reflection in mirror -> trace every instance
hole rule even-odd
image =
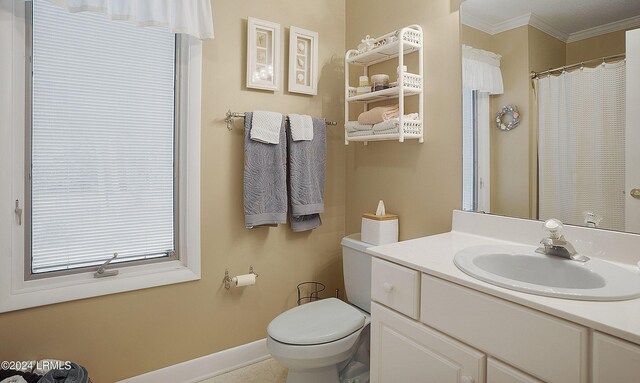
[[[640,233],[640,110],[640,1],[614,0],[465,0],[461,8],[461,25],[463,97],[463,209],[516,217],[545,220],[553,217],[570,224]],[[497,113],[511,105],[519,110],[521,123],[513,130],[499,129],[506,119]]]

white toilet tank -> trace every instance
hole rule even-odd
[[[372,257],[365,252],[366,248],[374,246],[374,245],[360,241],[360,234],[356,233],[343,238],[341,243],[343,248],[343,271],[347,300],[359,308],[369,313],[371,312],[371,271]]]

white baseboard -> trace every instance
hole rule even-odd
[[[163,382],[186,383],[195,383],[255,363],[268,359],[270,355],[266,347],[266,339],[262,339],[257,341],[184,362],[140,375],[120,381],[119,383],[152,383]]]

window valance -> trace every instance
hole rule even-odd
[[[503,81],[500,66],[501,56],[491,52],[474,48],[463,44],[462,52],[463,88],[467,89],[476,90],[483,92],[487,92],[493,95],[504,93]]]
[[[85,11],[106,14],[111,20],[125,20],[133,22],[142,27],[153,26],[167,27],[171,32],[188,34],[202,40],[207,39],[213,39],[214,35],[212,9],[210,0],[48,0],[52,3],[60,6],[71,12],[81,12]]]

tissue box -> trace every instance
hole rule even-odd
[[[361,241],[375,245],[381,245],[391,243],[398,242],[398,216],[393,214],[386,214],[381,216],[377,216],[374,214],[366,213],[362,215],[361,234]]]

